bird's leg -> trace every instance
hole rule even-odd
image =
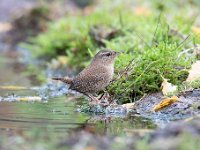
[[[91,94],[89,93],[84,94],[89,97],[92,101],[94,104],[99,104],[100,100],[99,102],[99,99],[95,97]]]
[[[110,98],[110,96],[108,92],[106,91],[104,91],[104,92],[101,96],[99,100],[105,100],[105,99],[109,100]]]
[[[108,92],[106,91],[104,91],[104,92],[100,99],[99,99],[101,102],[103,106],[109,106],[111,102],[110,101],[110,96]]]
[[[104,91],[100,96],[99,99],[100,100],[104,97],[105,93]]]

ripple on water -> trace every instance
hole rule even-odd
[[[53,130],[61,130],[66,131],[72,128],[75,128],[83,124],[87,117],[86,115],[78,113],[74,111],[75,105],[74,103],[65,103],[66,98],[64,97],[57,97],[57,98],[50,99],[48,103],[34,102],[36,103],[26,102],[17,102],[13,103],[9,102],[1,102],[0,105],[0,127],[1,129],[5,129],[9,128],[14,129],[16,128],[30,130],[35,127],[52,129]]]

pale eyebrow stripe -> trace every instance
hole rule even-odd
[[[110,52],[102,52],[102,55],[110,54]]]

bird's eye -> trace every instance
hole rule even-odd
[[[106,56],[111,56],[111,53],[106,53]]]

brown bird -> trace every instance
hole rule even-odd
[[[99,51],[94,57],[91,62],[89,66],[87,67],[76,76],[77,77],[71,78],[67,77],[59,78],[53,78],[53,80],[59,80],[70,85],[69,88],[70,89],[77,91],[87,96],[93,101],[97,103],[100,101],[94,96],[95,93],[100,91],[104,89],[107,85],[108,86],[113,77],[114,73],[114,63],[115,57],[120,53],[115,51],[106,49],[106,50]]]

